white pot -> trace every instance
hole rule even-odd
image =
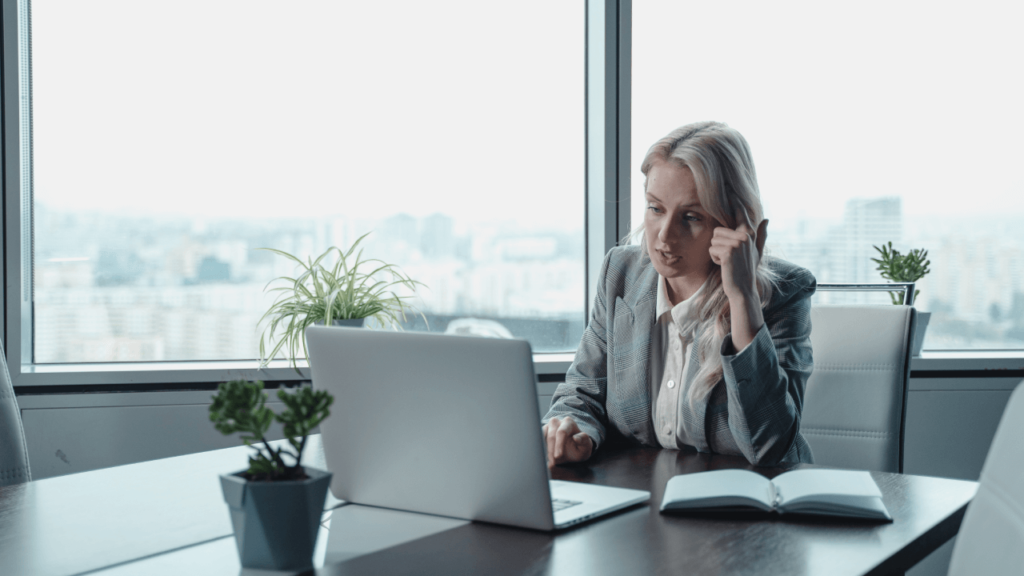
[[[915,332],[912,337],[912,349],[911,347],[912,356],[920,356],[924,339],[926,329],[931,316],[931,312],[924,312],[918,311]]]

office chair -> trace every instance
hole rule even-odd
[[[1001,419],[981,472],[978,491],[968,507],[955,542],[948,574],[954,576],[982,574],[996,576],[1020,574],[1024,567],[1024,441],[1024,386],[1018,385],[1012,394]]]
[[[815,463],[835,467],[896,472],[902,472],[904,431],[912,343],[917,313],[913,306],[877,305],[843,306],[819,305],[811,308],[811,339],[814,363],[813,372],[806,385],[800,431],[811,446]],[[892,284],[818,284],[818,290],[903,291],[905,304],[912,303],[914,283]]]
[[[3,347],[0,343],[0,487],[30,481],[31,477],[26,443],[20,413],[14,393],[6,362]]]

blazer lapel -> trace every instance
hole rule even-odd
[[[619,410],[628,419],[626,423],[634,436],[645,442],[655,441],[651,415],[650,369],[649,365],[652,331],[655,321],[656,295],[658,273],[649,265],[626,293],[616,298],[611,348],[613,369],[609,375],[609,393]]]

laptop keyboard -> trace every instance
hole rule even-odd
[[[562,499],[553,498],[552,503],[553,511],[556,512],[583,503],[580,501],[574,501]]]

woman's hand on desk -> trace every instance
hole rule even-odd
[[[569,462],[579,462],[587,460],[593,452],[593,442],[589,435],[581,431],[571,416],[567,416],[563,419],[552,418],[542,428],[546,442],[548,467],[551,468],[559,464]]]

